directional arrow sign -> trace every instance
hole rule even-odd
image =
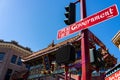
[[[60,39],[64,37],[79,31],[90,27],[94,25],[109,19],[114,17],[118,15],[118,10],[116,5],[115,4],[103,10],[88,17],[83,19],[84,20],[81,20],[66,27],[62,29],[58,30],[57,37],[57,39]]]

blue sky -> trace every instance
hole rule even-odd
[[[69,5],[70,2],[74,2],[77,0],[0,0],[0,39],[4,39],[6,41],[16,40],[20,45],[30,47],[33,51],[37,51],[46,47],[54,40],[55,43],[58,43],[76,35],[77,33],[74,34],[70,36],[64,38],[60,40],[57,40],[56,35],[57,37],[57,32],[58,30],[63,28],[67,26],[65,25],[64,21],[65,17],[64,15],[65,11],[64,7],[68,5]],[[118,62],[120,62],[120,52],[116,46],[112,43],[112,39],[115,34],[120,30],[120,15],[116,16],[118,17],[113,18],[99,24],[92,26],[94,27],[89,28],[107,47],[109,50],[111,54],[118,58]],[[115,4],[118,6],[119,12],[120,10],[120,0],[86,0],[87,16],[89,16],[110,6],[114,4]],[[81,20],[80,19],[80,4],[79,2],[76,6],[77,8],[76,12],[77,14],[77,21]]]

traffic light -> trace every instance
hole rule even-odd
[[[105,62],[101,53],[102,53],[98,48],[97,50],[97,64],[99,68],[100,66],[100,68],[105,66]]]
[[[66,19],[64,21],[66,25],[69,25],[74,23],[76,19],[76,8],[75,3],[70,3],[69,6],[65,7],[66,13],[65,12]]]
[[[72,45],[66,44],[68,45],[65,45],[61,47],[58,49],[55,57],[56,57],[56,63],[60,65],[62,64],[66,64],[64,65],[71,63],[75,61],[75,49]]]
[[[96,57],[95,53],[96,53],[95,49],[91,48],[93,49],[89,49],[90,57],[90,62],[92,65],[95,64],[95,63],[96,59],[95,61]]]
[[[50,66],[49,57],[48,56],[44,56],[44,60],[45,68],[46,70],[50,70]]]
[[[99,50],[93,49],[88,50],[90,51],[90,62],[91,64],[96,66],[97,68],[100,67],[98,68],[104,67],[105,64],[103,59],[102,56],[101,52]]]

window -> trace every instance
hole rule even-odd
[[[15,55],[13,55],[11,59],[11,63],[14,63],[15,65],[17,58],[17,56]]]
[[[0,61],[3,61],[5,54],[4,52],[0,52]]]
[[[21,67],[22,63],[21,58],[20,56],[17,63],[17,65],[20,65]]]

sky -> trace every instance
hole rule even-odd
[[[7,41],[15,40],[16,41],[22,46],[31,48],[31,50],[35,52],[37,51],[45,48],[54,40],[55,43],[58,43],[65,40],[70,38],[78,34],[78,32],[76,33],[59,40],[57,40],[57,31],[67,26],[64,22],[65,17],[64,12],[65,14],[65,6],[68,6],[70,2],[75,2],[78,0],[0,0],[0,39]],[[118,58],[118,62],[120,62],[120,52],[118,48],[112,43],[112,39],[116,33],[120,30],[120,15],[118,15],[118,16],[95,25],[89,28],[89,30],[93,32],[106,46],[109,50],[109,52],[117,58]],[[118,8],[119,12],[120,10],[120,0],[86,0],[87,17],[106,8],[114,4],[116,4]],[[79,22],[81,18],[80,15],[80,3],[77,3],[76,6],[76,23],[78,20]]]

